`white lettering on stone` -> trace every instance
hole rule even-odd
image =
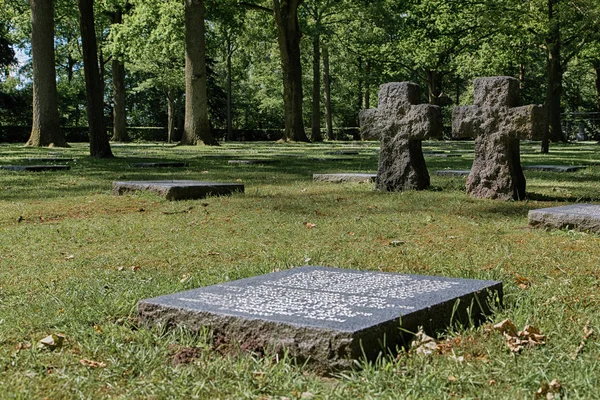
[[[420,294],[431,293],[451,288],[459,283],[457,282],[428,279],[417,280],[405,275],[396,275],[373,273],[368,274],[344,272],[317,271],[301,272],[285,277],[263,282],[254,286],[244,286],[222,285],[219,292],[199,292],[192,297],[180,297],[180,301],[204,304],[215,307],[224,312],[230,311],[255,316],[285,316],[335,322],[344,322],[353,317],[369,317],[377,310],[393,309],[402,310],[411,310],[415,307],[396,304],[400,300],[416,297]]]

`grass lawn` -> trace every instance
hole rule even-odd
[[[0,165],[25,164],[24,158],[56,156],[74,159],[69,171],[31,173],[0,170],[0,399],[66,398],[345,399],[534,398],[539,389],[538,398],[597,398],[600,388],[600,239],[598,235],[565,230],[549,231],[528,229],[527,212],[532,209],[579,202],[600,202],[600,145],[591,142],[551,146],[551,154],[539,155],[539,143],[523,142],[522,164],[592,165],[574,173],[526,172],[529,201],[509,202],[470,199],[464,192],[465,177],[436,177],[434,169],[470,169],[473,142],[424,142],[424,150],[447,150],[463,155],[455,158],[426,156],[433,187],[422,192],[378,193],[372,184],[312,183],[312,173],[377,171],[377,143],[333,143],[317,144],[234,143],[212,148],[142,144],[114,145],[115,160],[90,160],[86,144],[74,144],[70,149],[38,149],[0,143]],[[493,315],[487,325],[440,332],[438,351],[428,356],[405,351],[370,363],[358,362],[355,369],[325,377],[290,361],[215,349],[206,335],[194,335],[181,328],[166,332],[139,327],[136,318],[136,302],[142,299],[307,264],[452,277],[501,280],[504,284],[504,308]],[[117,197],[112,195],[113,180],[183,179],[243,182],[247,193],[189,201],[170,202],[148,193]],[[520,329],[532,324],[546,336],[544,344],[511,352],[503,335],[489,327],[508,318]],[[132,162],[186,161],[187,168],[132,168]],[[64,343],[53,351],[38,348],[40,340],[52,334],[64,334]],[[262,165],[228,165],[227,159],[272,158],[279,162]],[[338,149],[360,150],[358,155],[325,154]],[[188,363],[174,364],[188,353]]]

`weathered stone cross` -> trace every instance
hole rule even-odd
[[[484,198],[510,200],[524,199],[526,192],[526,182],[520,163],[520,139],[540,137],[543,127],[544,111],[541,105],[532,105],[516,107],[519,101],[519,80],[509,77],[487,77],[474,80],[474,105],[455,107],[453,111],[452,131],[453,137],[475,137],[475,151],[474,162],[466,183],[467,193],[476,198]]]
[[[361,129],[370,131],[378,134],[381,141],[381,146],[377,179],[377,189],[383,191],[400,191],[410,189],[422,190],[428,187],[430,183],[430,179],[422,152],[422,140],[435,137],[441,137],[442,131],[442,121],[440,107],[426,104],[419,104],[419,86],[410,82],[395,82],[381,85],[378,98],[379,104],[377,109],[362,110],[359,116]]]

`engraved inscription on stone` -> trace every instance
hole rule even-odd
[[[412,310],[413,306],[398,304],[402,300],[413,298],[421,294],[432,293],[456,286],[458,282],[429,279],[415,280],[409,276],[374,273],[367,275],[348,272],[336,272],[315,270],[266,281],[256,286],[221,286],[219,293],[211,292],[195,293],[193,297],[178,297],[181,302],[200,303],[216,307],[221,311],[242,313],[258,317],[273,316],[287,316],[336,322],[344,322],[353,317],[368,317],[373,315],[373,311],[387,309]]]

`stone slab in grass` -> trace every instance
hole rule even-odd
[[[436,169],[435,174],[441,176],[467,176],[470,174],[470,170],[453,170],[447,169],[449,170],[437,170]]]
[[[39,158],[28,158],[22,159],[26,162],[30,162],[34,163],[39,162],[49,162],[54,163],[69,162],[73,162],[74,160],[73,158],[53,157],[43,157]]]
[[[116,195],[122,195],[139,191],[146,191],[154,193],[164,197],[168,200],[200,199],[209,196],[229,195],[235,192],[244,192],[244,185],[233,183],[210,182],[186,180],[167,180],[163,181],[121,181],[113,182],[113,193]]]
[[[330,155],[359,155],[359,151],[355,150],[337,150],[333,151],[328,151],[323,154]]]
[[[136,163],[130,164],[132,167],[137,168],[178,168],[187,167],[189,164],[186,162],[146,162],[144,163]]]
[[[590,204],[574,204],[571,205],[531,210],[528,214],[529,225],[533,227],[550,228],[560,229],[564,228],[600,233],[600,205]]]
[[[447,158],[451,158],[462,157],[462,154],[446,153],[424,153],[424,155],[428,157]]]
[[[278,162],[278,160],[270,159],[238,159],[236,160],[230,160],[229,159],[228,164],[237,165],[261,165],[272,164]]]
[[[49,164],[45,165],[8,165],[0,166],[0,169],[15,171],[40,172],[45,171],[50,171],[69,170],[71,166],[65,165],[52,165]]]
[[[586,169],[586,166],[570,166],[550,165],[534,165],[530,166],[526,166],[522,169],[529,170],[539,171],[556,172],[575,172],[582,169]]]
[[[411,335],[405,332],[416,332],[420,326],[430,334],[443,329],[456,322],[480,321],[491,311],[490,302],[502,302],[502,282],[350,270],[313,266],[305,266],[143,300],[138,303],[139,316],[146,324],[166,327],[183,326],[193,331],[210,329],[215,337],[243,348],[264,349],[277,352],[286,351],[300,361],[309,360],[325,370],[344,368],[352,366],[352,360],[362,358],[363,354],[369,359],[374,359],[383,348],[382,342],[390,349],[406,344]]]
[[[366,183],[375,181],[377,177],[377,174],[359,173],[331,173],[329,174],[313,174],[313,181],[322,182],[340,183],[351,182]]]

